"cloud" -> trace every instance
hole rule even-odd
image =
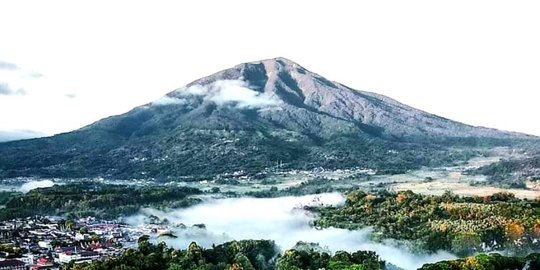
[[[180,96],[204,96],[205,100],[213,102],[219,105],[231,104],[238,108],[247,108],[258,109],[279,106],[281,102],[278,97],[266,93],[262,93],[251,89],[246,82],[239,80],[220,80],[207,85],[194,85],[176,90],[175,93]]]
[[[146,209],[143,214],[131,217],[126,220],[129,224],[136,225],[143,224],[146,216],[153,215],[163,218],[167,218],[172,224],[173,233],[179,237],[171,241],[159,238],[177,248],[185,248],[191,241],[195,241],[202,246],[207,247],[233,240],[254,239],[266,239],[273,240],[281,247],[282,251],[293,247],[299,241],[318,243],[324,248],[333,252],[340,250],[352,251],[361,250],[371,250],[377,252],[383,260],[407,270],[416,269],[426,263],[455,258],[452,254],[445,252],[440,252],[432,254],[417,254],[404,247],[390,241],[381,243],[370,240],[371,230],[367,229],[353,231],[342,229],[331,228],[318,230],[310,226],[310,222],[315,218],[312,213],[304,210],[302,206],[310,204],[339,205],[345,202],[345,198],[340,193],[328,193],[319,195],[310,195],[298,197],[284,197],[267,199],[247,198],[214,199],[192,207],[165,212],[152,209]],[[205,223],[206,229],[196,228],[191,225]],[[173,226],[182,223],[188,227]]]
[[[16,70],[20,68],[16,65],[12,63],[7,62],[0,60],[0,69],[9,70]]]
[[[40,132],[27,130],[8,130],[10,131],[4,130],[0,130],[0,142],[4,142],[18,140],[34,138],[43,137],[47,135],[45,134]]]
[[[32,84],[33,81],[43,76],[42,74],[21,68],[15,64],[8,62],[0,60],[0,76],[2,77],[2,81],[0,83],[0,95],[28,95],[26,89],[31,89],[33,85]]]
[[[190,95],[206,95],[209,93],[210,89],[208,87],[200,85],[193,85],[191,86],[186,88],[182,88],[176,91],[180,91],[181,94]]]
[[[31,181],[23,184],[19,189],[20,192],[26,193],[34,189],[41,188],[52,187],[54,184],[54,182],[50,180],[41,180],[37,181]]]
[[[43,77],[43,74],[36,72],[26,70],[26,71],[21,69],[19,66],[13,63],[8,62],[0,60],[0,70],[11,71],[22,71],[22,73],[24,73],[23,77],[34,78],[38,78]]]
[[[177,104],[183,104],[187,103],[187,100],[181,98],[177,98],[168,96],[165,96],[161,98],[152,102],[152,105],[161,106]]]
[[[213,87],[220,89],[210,99],[219,105],[224,104],[229,102],[233,102],[237,103],[237,106],[241,108],[247,107],[250,108],[261,108],[278,105],[279,101],[278,99],[265,93],[261,93],[253,90],[249,88],[245,82],[236,80],[222,80],[214,83]]]
[[[29,74],[28,72],[26,76],[30,78],[40,78],[44,76],[43,74],[35,72],[30,72]]]
[[[13,89],[6,83],[0,83],[0,95],[26,95],[26,91],[23,88]]]
[[[71,93],[67,93],[65,94],[64,95],[64,96],[71,99],[76,98],[76,94]]]

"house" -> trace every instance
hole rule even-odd
[[[25,263],[26,266],[30,266],[30,265],[34,264],[34,255],[30,254],[26,254],[21,257],[16,259],[19,260]]]
[[[60,253],[59,256],[59,261],[62,263],[68,263],[72,261],[76,263],[88,262],[92,262],[92,261],[100,258],[100,254],[98,252],[92,251],[84,251],[80,252],[70,252]]]
[[[3,260],[5,261],[0,261],[0,270],[25,270],[26,268],[25,263],[19,260]]]
[[[88,234],[84,234],[77,232],[75,235],[74,239],[79,241],[83,240],[87,240],[90,239],[90,235]]]
[[[43,258],[39,258],[36,264],[35,264],[30,267],[31,270],[60,270],[60,265],[51,261],[46,258],[41,257]]]
[[[39,247],[45,249],[50,249],[52,248],[51,243],[51,241],[39,241],[38,244]]]

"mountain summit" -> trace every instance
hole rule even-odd
[[[208,176],[241,170],[254,173],[279,165],[285,168],[296,169],[308,169],[316,167],[337,168],[360,167],[378,169],[407,169],[451,160],[445,156],[448,146],[492,143],[509,144],[516,140],[537,139],[532,136],[467,125],[440,117],[411,107],[379,94],[356,90],[329,80],[284,57],[241,64],[195,81],[170,93],[151,103],[138,107],[124,114],[103,119],[81,129],[51,137],[0,144],[0,177],[32,176],[83,177],[98,176],[120,178],[156,177],[165,178],[192,175]]]
[[[473,127],[430,114],[400,103],[388,97],[369,92],[355,90],[336,82],[330,81],[319,75],[309,71],[292,61],[283,57],[242,64],[198,80],[167,95],[164,99],[175,98],[177,103],[184,103],[184,106],[194,105],[189,97],[204,96],[202,103],[194,103],[207,109],[208,104],[232,106],[241,109],[258,109],[258,117],[267,121],[297,130],[299,129],[319,137],[346,130],[353,133],[363,132],[387,138],[410,138],[443,136],[454,137],[488,137],[501,138],[521,136],[515,133],[503,132],[492,129]],[[336,126],[341,127],[335,131]]]

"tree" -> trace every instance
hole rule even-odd
[[[79,231],[81,234],[87,234],[89,230],[88,229],[88,228],[83,226],[83,227],[80,228]]]
[[[65,221],[65,224],[64,224],[67,229],[72,230],[73,230],[75,223],[74,224],[73,220],[69,219]]]
[[[242,253],[239,253],[235,256],[234,260],[234,264],[236,264],[240,266],[242,270],[255,270],[255,268],[250,261],[247,256]]]
[[[513,222],[508,223],[505,228],[505,236],[507,240],[507,244],[509,248],[519,248],[524,244],[522,241],[523,235],[524,237],[525,228],[521,223],[517,221],[513,221]]]
[[[461,232],[456,234],[452,242],[452,251],[459,255],[468,255],[480,250],[481,250],[481,244],[482,242],[480,237],[477,233],[473,232]]]

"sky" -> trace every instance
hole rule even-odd
[[[540,80],[540,1],[524,1],[293,1],[218,1],[8,1],[0,1],[0,131],[33,131],[50,135],[76,129],[108,116],[124,113],[134,107],[151,102],[171,91],[199,78],[240,63],[284,56],[325,77],[356,89],[377,92],[417,108],[464,123],[540,135],[539,112]]]

